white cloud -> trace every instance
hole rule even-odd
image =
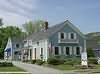
[[[0,12],[1,13],[3,14],[0,14],[0,17],[3,18],[4,26],[11,26],[9,25],[17,26],[21,27],[23,23],[24,23],[28,20],[31,20],[29,18],[22,16],[20,16],[16,14],[10,13],[6,13]]]
[[[35,15],[37,8],[37,0],[1,0],[0,5],[0,18],[3,18],[3,21],[5,25],[4,26],[12,25],[19,26],[21,27],[23,23],[24,23],[28,20],[33,19],[34,14]]]

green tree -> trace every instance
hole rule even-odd
[[[93,52],[92,48],[88,48],[87,51],[87,56],[90,57],[95,57],[94,53]]]
[[[40,31],[45,25],[45,21],[41,20],[38,20],[33,22],[31,21],[27,22],[24,24],[23,25],[23,26],[25,30],[28,34],[32,34],[32,33]]]
[[[26,35],[23,31],[22,33],[22,30],[17,27],[11,26],[6,27],[4,28],[5,27],[0,28],[0,58],[3,58],[4,49],[5,49],[7,42],[8,38],[11,37],[21,38],[25,36]]]

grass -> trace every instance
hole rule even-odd
[[[70,65],[66,65],[62,64],[63,65],[49,65],[49,67],[61,70],[74,70],[75,68]]]
[[[0,72],[25,72],[25,71],[17,67],[13,66],[14,67],[0,67]]]
[[[93,69],[82,69],[78,67],[77,69],[76,67],[69,65],[65,65],[61,64],[63,65],[48,65],[49,67],[61,70],[68,71],[72,71],[77,72],[81,74],[86,74],[91,73],[89,74],[94,73],[100,73],[100,65],[95,65],[95,68]]]

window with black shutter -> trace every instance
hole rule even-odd
[[[55,55],[59,55],[59,47],[55,47]]]
[[[80,47],[76,47],[76,54],[79,55],[80,55]]]
[[[64,33],[61,33],[60,36],[61,39],[64,39]]]
[[[69,47],[66,47],[66,55],[69,55],[70,53]]]

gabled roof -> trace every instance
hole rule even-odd
[[[55,33],[59,31],[61,29],[66,25],[68,25],[82,37],[85,38],[85,36],[78,30],[79,29],[75,27],[72,23],[67,20],[59,24],[57,24],[51,27],[45,31],[36,32],[27,37],[26,39],[30,39],[28,40],[32,39],[34,41],[42,40],[47,38],[51,36]]]

